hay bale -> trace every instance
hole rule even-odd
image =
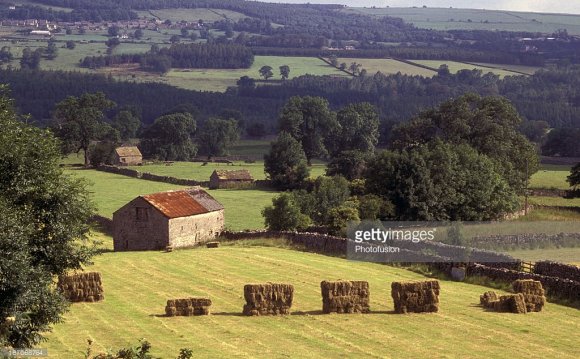
[[[489,291],[484,293],[484,294],[480,296],[480,303],[483,307],[493,309],[494,307],[494,303],[498,301],[499,297],[496,292],[492,291]]]
[[[166,316],[185,316],[208,315],[210,312],[210,308],[212,304],[211,299],[207,298],[197,298],[193,297],[191,298],[173,299],[167,300],[167,304],[165,308]]]
[[[68,275],[63,275],[59,276],[57,286],[66,299],[72,302],[96,302],[104,299],[101,275],[97,272],[91,272],[87,273],[83,273]]]
[[[543,289],[542,282],[529,279],[527,280],[517,280],[512,283],[512,287],[515,293],[520,293],[523,295],[526,306],[528,312],[540,312],[546,304],[545,290]]]
[[[243,314],[248,316],[267,315],[286,315],[290,313],[290,309],[292,305],[294,289],[293,285],[288,284],[270,283],[264,284],[248,284],[244,286],[244,296],[246,303],[243,308]]]
[[[370,310],[369,301],[370,293],[368,281],[337,281],[333,282],[325,281],[321,281],[321,290],[323,305],[323,313],[368,313]]]
[[[523,294],[519,293],[518,294],[506,295],[498,297],[498,301],[494,302],[494,309],[499,312],[508,312],[520,314],[525,314],[527,311],[526,305]]]
[[[207,242],[206,245],[207,248],[219,248],[220,243],[218,242]]]
[[[524,279],[522,280],[516,280],[512,283],[512,287],[515,293],[519,293],[530,294],[542,296],[546,294],[544,290],[541,282],[536,280],[528,279]]]
[[[440,285],[437,280],[430,280],[426,281],[398,282],[393,282],[391,286],[392,291],[391,292],[395,306],[395,312],[401,314],[411,312],[415,313],[428,312],[437,312],[439,308],[438,302],[439,304]]]

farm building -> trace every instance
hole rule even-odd
[[[212,240],[224,230],[224,207],[201,188],[196,187],[182,190],[163,192],[140,196],[134,199],[116,211],[113,215],[113,238],[115,251],[158,250],[170,247],[174,248],[185,247]]]
[[[232,188],[250,187],[253,184],[254,180],[252,176],[248,170],[215,170],[210,177],[209,189]]]
[[[123,147],[119,147],[115,149],[115,165],[127,166],[130,165],[142,165],[142,154],[136,146],[125,146]]]

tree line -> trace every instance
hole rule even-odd
[[[232,88],[225,93],[202,93],[175,88],[164,84],[142,84],[116,81],[106,76],[76,73],[0,70],[0,81],[9,84],[18,107],[39,121],[49,118],[54,105],[68,95],[79,96],[86,92],[103,92],[122,107],[136,105],[144,123],[149,124],[168,111],[180,105],[187,104],[197,109],[201,118],[205,119],[219,114],[225,109],[237,110],[242,114],[248,126],[263,125],[261,132],[276,133],[277,123],[273,120],[285,102],[293,96],[323,96],[334,110],[355,102],[368,102],[377,108],[380,120],[380,141],[384,144],[388,142],[394,125],[414,117],[424,109],[436,106],[448,99],[470,92],[486,95],[499,95],[507,97],[514,105],[526,123],[536,121],[545,121],[548,128],[580,128],[580,95],[579,91],[580,69],[571,67],[542,70],[531,76],[510,76],[500,80],[497,75],[485,74],[477,70],[464,70],[452,75],[443,67],[433,79],[399,74],[389,75],[378,74],[348,78],[335,78],[326,76],[302,76],[287,80],[274,86],[262,85],[256,86],[256,82],[249,78],[238,81],[239,86]]]
[[[225,44],[206,43],[202,44],[174,44],[169,47],[163,48],[159,48],[154,44],[151,50],[145,54],[126,54],[99,56],[87,56],[80,63],[81,67],[91,68],[93,69],[108,66],[112,66],[124,63],[139,63],[144,70],[159,72],[163,73],[169,71],[172,67],[179,68],[207,68],[228,69],[249,68],[253,64],[254,58],[252,51],[248,47],[240,45],[227,43]]]
[[[72,22],[83,21],[92,21],[96,22],[107,21],[114,21],[133,20],[138,18],[138,14],[131,10],[120,8],[76,8],[71,11],[65,11],[42,7],[37,5],[23,4],[25,5],[19,5],[13,10],[6,8],[0,9],[0,18],[7,19],[23,20],[32,19],[42,19],[50,21]]]

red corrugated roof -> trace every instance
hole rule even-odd
[[[223,209],[223,206],[204,191],[200,189],[194,189],[190,190],[184,190],[163,192],[140,196],[145,200],[169,218],[183,217],[201,214]]]

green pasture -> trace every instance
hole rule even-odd
[[[167,165],[163,163],[146,164],[142,166],[135,166],[129,167],[139,171],[152,173],[160,175],[204,181],[208,181],[210,176],[214,170],[238,170],[247,169],[255,179],[267,179],[264,170],[264,165],[263,161],[256,161],[253,163],[248,163],[241,161],[234,161],[233,165],[229,165],[224,163],[213,163],[209,162],[206,166],[199,162],[175,162],[171,165]],[[326,165],[314,163],[311,168],[311,177],[314,178],[325,174]]]
[[[379,17],[388,16],[397,17],[411,23],[420,28],[426,28],[438,30],[492,30],[538,32],[551,34],[560,29],[567,29],[568,33],[576,35],[580,34],[580,15],[525,12],[494,10],[473,9],[408,7],[404,8],[400,7],[376,8],[348,8],[341,11],[371,15]],[[486,6],[482,2],[480,6]]]
[[[437,69],[442,65],[445,64],[448,66],[450,72],[454,74],[461,70],[470,70],[474,69],[481,70],[485,74],[490,72],[494,74],[499,75],[501,79],[506,76],[515,76],[522,75],[517,73],[505,70],[501,68],[495,68],[480,66],[472,65],[464,63],[454,61],[442,60],[410,60],[411,62]],[[502,65],[495,65],[498,66],[505,67]]]
[[[533,205],[553,207],[580,207],[580,198],[574,198],[570,199],[561,197],[551,197],[529,196],[529,203]]]
[[[269,152],[270,148],[270,143],[276,138],[272,138],[269,140],[241,140],[236,144],[231,147],[229,151],[232,155],[242,156],[246,156],[257,159],[263,159],[263,156]]]
[[[249,69],[173,69],[164,76],[168,83],[180,87],[193,90],[210,91],[224,91],[230,86],[235,86],[240,77],[244,76],[248,76],[255,79],[261,79],[259,69],[263,66],[272,66],[274,75],[270,80],[273,84],[276,80],[280,80],[279,67],[287,64],[290,68],[290,78],[296,77],[308,74],[317,75],[349,76],[343,72],[314,57],[294,57],[272,56],[256,56],[254,63]]]
[[[554,165],[542,164],[540,170],[533,175],[530,180],[529,186],[530,188],[553,189],[570,189],[570,185],[566,180],[570,173],[571,166],[563,165]]]
[[[515,72],[519,72],[527,74],[532,75],[542,67],[532,66],[521,65],[501,64],[478,63],[473,64],[480,66],[484,69],[489,68],[502,70],[510,72]]]
[[[372,263],[358,262],[267,245],[266,241],[251,241],[209,249],[203,248],[165,252],[142,252],[106,253],[94,259],[96,264],[86,269],[102,273],[105,296],[104,302],[73,304],[63,323],[56,325],[42,346],[47,348],[51,358],[67,358],[82,357],[89,337],[93,342],[93,351],[97,352],[136,344],[140,337],[152,342],[152,353],[155,357],[174,358],[182,347],[192,348],[195,357],[267,357],[318,358],[322,357],[375,358],[409,358],[414,357],[471,358],[539,357],[576,358],[580,356],[577,334],[580,329],[580,312],[576,309],[548,303],[543,312],[523,315],[489,312],[479,306],[479,296],[489,289],[482,286],[450,281],[441,281],[440,309],[438,313],[398,315],[393,314],[393,302],[390,295],[391,281],[422,280],[423,276],[408,270]],[[275,317],[241,317],[244,302],[243,286],[248,283],[269,282],[293,283],[295,290],[291,315]],[[369,281],[371,313],[347,315],[321,314],[320,281],[336,279]],[[209,297],[212,301],[211,315],[199,317],[164,317],[164,306],[168,299],[191,296]]]
[[[537,249],[515,250],[507,252],[510,256],[527,261],[535,262],[543,260],[548,260],[571,264],[580,266],[580,247],[575,247],[571,248],[553,248]]]
[[[186,187],[157,182],[144,180],[93,170],[75,169],[66,171],[73,176],[85,179],[89,184],[88,189],[100,215],[111,218],[114,211],[121,207],[136,197],[141,195],[170,190],[180,189]],[[265,228],[261,212],[264,207],[271,204],[271,199],[275,196],[276,192],[255,189],[241,190],[227,190],[207,190],[211,195],[225,206],[226,228],[232,230],[255,229]]]
[[[432,77],[437,72],[416,66],[392,59],[377,59],[355,58],[339,58],[337,63],[346,63],[348,69],[351,63],[355,62],[362,65],[362,69],[365,69],[370,76],[378,72],[385,74],[395,74],[399,72],[408,75],[417,75],[427,77]]]

